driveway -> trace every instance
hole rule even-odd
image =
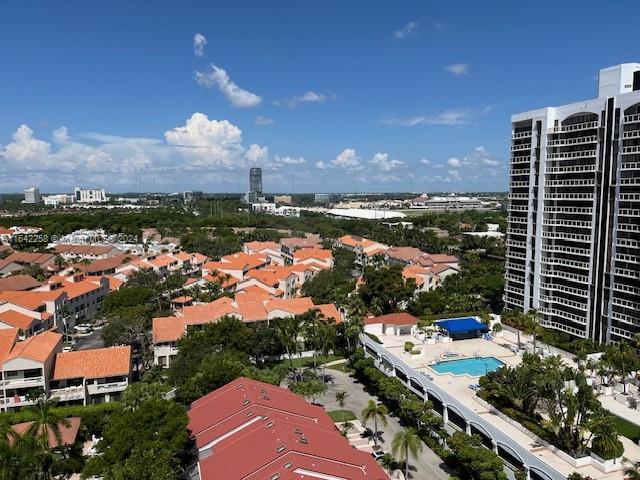
[[[328,411],[341,409],[335,398],[335,394],[342,391],[347,392],[344,409],[353,411],[359,418],[362,411],[371,399],[378,401],[377,397],[372,396],[364,390],[363,385],[347,374],[335,370],[327,369],[326,373],[332,377],[333,382],[328,384],[328,391],[315,402],[322,405]],[[423,449],[416,459],[410,459],[410,480],[448,480],[451,474],[443,469],[444,465],[442,461],[427,445],[423,443]],[[386,427],[378,423],[378,427],[382,432],[382,439],[379,443],[385,451],[391,452],[391,445],[393,438],[397,432],[404,428],[397,417],[388,416],[388,423]],[[369,426],[373,428],[372,421]]]

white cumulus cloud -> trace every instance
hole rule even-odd
[[[286,105],[290,108],[295,108],[298,104],[303,103],[323,103],[327,101],[328,97],[324,94],[318,92],[312,91],[308,91],[300,95],[294,96],[286,100]]]
[[[387,153],[381,153],[379,152],[374,155],[370,161],[370,163],[378,167],[379,170],[386,172],[393,170],[403,165],[403,162],[395,159],[391,159]]]
[[[336,158],[331,161],[332,165],[338,168],[348,170],[361,170],[363,167],[361,162],[361,158],[357,155],[356,150],[351,148],[347,148],[340,153]]]
[[[197,70],[195,73],[195,79],[197,83],[208,88],[217,87],[220,92],[230,101],[233,106],[241,108],[256,107],[263,101],[261,97],[240,87],[232,81],[225,70],[211,63],[209,71],[202,72]]]
[[[196,33],[194,36],[193,41],[194,55],[197,57],[204,57],[204,49],[208,42],[204,35],[200,33]]]
[[[453,75],[460,76],[469,74],[469,64],[463,63],[454,63],[456,64],[451,64],[444,67],[445,71]]]
[[[451,158],[449,158],[447,162],[449,166],[455,168],[459,168],[462,164],[461,160],[459,158],[453,157]]]

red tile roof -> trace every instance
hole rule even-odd
[[[315,306],[320,312],[324,317],[324,318],[328,320],[333,319],[337,323],[342,323],[342,318],[335,304],[321,304]]]
[[[76,378],[85,378],[90,379],[125,375],[129,375],[131,368],[131,346],[116,346],[112,347],[57,353],[56,357],[53,376],[53,380],[58,380]]]
[[[417,325],[418,319],[412,315],[406,312],[398,312],[381,316],[365,318],[364,324],[375,324],[380,323],[388,325],[406,326],[407,325]]]
[[[4,323],[12,327],[23,330],[27,330],[33,323],[36,319],[34,317],[12,310],[8,310],[0,313],[0,322]]]
[[[309,248],[296,251],[293,256],[295,260],[302,260],[312,258],[324,260],[333,259],[332,251],[327,249],[317,248]]]
[[[42,284],[34,278],[28,275],[24,274],[20,274],[2,278],[0,278],[0,292],[5,291],[23,291],[30,290],[34,288],[38,287]]]
[[[62,335],[51,331],[48,331],[43,333],[30,337],[23,341],[17,342],[5,358],[3,362],[7,362],[17,358],[23,358],[33,360],[39,362],[45,362],[55,351],[61,347],[62,341]]]
[[[368,453],[353,449],[335,428],[331,420],[322,408],[310,405],[301,398],[285,389],[245,378],[240,378],[193,402],[189,413],[189,427],[201,452],[199,464],[202,480],[239,478],[257,480],[273,478],[277,473],[280,478],[315,478],[307,473],[314,472],[317,478],[340,478],[354,480],[383,480],[388,478]]]
[[[4,360],[11,350],[13,346],[16,342],[18,338],[18,330],[15,328],[4,328],[0,330],[0,366]]]
[[[222,297],[210,303],[186,306],[181,310],[181,315],[186,325],[191,325],[207,323],[215,321],[227,315],[231,315],[237,312],[233,304],[233,299],[226,297]]]
[[[76,264],[75,267],[81,271],[85,271],[89,274],[101,273],[106,271],[115,270],[116,268],[133,260],[139,260],[138,256],[130,254],[119,254],[110,257],[96,260],[85,267],[83,264]]]
[[[152,323],[152,327],[153,343],[156,344],[176,341],[184,335],[185,331],[185,327],[184,320],[180,317],[169,316],[171,317],[163,317],[153,318]]]
[[[71,417],[66,419],[69,425],[64,425],[61,421],[58,426],[60,431],[61,441],[61,445],[67,446],[69,445],[73,445],[76,441],[81,421],[80,417]],[[21,436],[25,434],[30,429],[34,422],[25,422],[12,425],[11,428],[17,434]],[[48,443],[50,448],[60,447],[60,445],[53,431],[49,429],[48,434]],[[38,433],[42,432],[42,427],[40,427]]]

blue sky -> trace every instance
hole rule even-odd
[[[34,185],[45,191],[69,191],[74,185],[103,186],[109,191],[174,191],[188,189],[233,192],[246,191],[249,166],[263,166],[266,191],[506,191],[511,113],[595,97],[597,70],[615,64],[640,60],[637,35],[637,1],[619,1],[608,11],[598,1],[540,1],[525,7],[521,2],[328,1],[142,2],[85,2],[3,2],[0,7],[0,191],[10,192]]]

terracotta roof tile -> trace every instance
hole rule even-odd
[[[39,362],[45,362],[56,350],[60,348],[62,341],[62,335],[51,331],[49,331],[30,337],[23,341],[17,342],[9,353],[5,358],[4,363],[17,358],[24,358],[33,360]]]
[[[34,288],[38,287],[42,284],[34,278],[28,275],[22,274],[17,275],[13,275],[5,278],[0,278],[0,291],[23,291],[30,290]]]
[[[62,422],[58,425],[61,437],[61,445],[68,446],[73,445],[76,441],[81,421],[80,417],[70,417],[66,419],[69,425],[64,425]],[[34,422],[25,422],[23,423],[15,424],[11,426],[12,430],[17,434],[21,436],[25,434],[30,429]],[[54,432],[50,430],[48,433],[48,443],[50,448],[54,448],[60,446]],[[40,427],[39,433],[41,432],[42,427]]]
[[[152,319],[152,328],[153,342],[156,343],[175,342],[185,334],[185,327],[184,320],[180,317],[172,317],[160,317]]]
[[[34,317],[12,310],[8,310],[0,313],[0,322],[4,323],[18,329],[22,330],[26,330],[33,324],[36,319]]]
[[[400,326],[411,325],[417,325],[418,319],[412,315],[406,312],[398,312],[376,317],[369,317],[364,319],[364,324],[376,324],[380,323],[390,325],[396,325]]]
[[[131,370],[131,346],[116,346],[112,347],[57,353],[56,357],[53,376],[53,380],[58,380],[76,378],[85,378],[89,379],[125,375],[129,375]]]

